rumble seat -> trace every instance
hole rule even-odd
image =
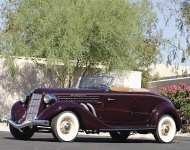
[[[111,91],[120,92],[149,92],[149,90],[148,89],[140,88],[134,88],[120,87],[111,87],[111,89],[110,87]]]

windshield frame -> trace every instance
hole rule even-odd
[[[114,81],[114,77],[110,75],[105,75],[105,74],[96,74],[96,75],[85,75],[85,76],[81,77],[81,79],[78,88],[80,88],[80,89],[100,89],[101,87],[105,87],[106,86],[106,87],[110,87]],[[90,82],[90,80],[95,82],[92,83],[92,85],[89,85],[88,82]],[[103,82],[101,83],[101,81],[103,81],[105,79],[107,80],[107,82]],[[94,86],[94,83],[97,82],[98,84]],[[87,81],[87,83],[86,83],[87,85],[85,85],[85,81]],[[89,81],[87,81],[88,79]],[[100,82],[99,84],[98,82]],[[98,80],[96,81],[96,80]],[[92,86],[93,85],[93,86]]]

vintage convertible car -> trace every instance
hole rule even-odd
[[[154,134],[156,140],[163,143],[167,143],[172,142],[175,136],[176,132],[180,130],[181,126],[181,122],[179,117],[172,102],[167,98],[143,89],[115,88],[110,86],[113,81],[113,79],[105,75],[100,81],[89,77],[85,84],[82,81],[79,88],[71,89],[57,88],[59,89],[45,88],[40,88],[36,89],[23,100],[17,102],[12,106],[11,117],[8,121],[11,134],[17,139],[21,139],[26,140],[32,137],[35,132],[51,132],[55,138],[56,138],[60,141],[73,141],[79,132],[92,133],[109,132],[111,137],[115,140],[124,140],[129,136],[131,132],[144,134],[149,133]]]

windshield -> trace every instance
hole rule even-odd
[[[79,88],[95,89],[99,89],[100,87],[105,86],[109,87],[112,83],[113,82],[113,78],[112,76],[104,75],[90,75],[82,77],[79,85]]]

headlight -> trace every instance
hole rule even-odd
[[[20,101],[23,103],[25,103],[27,99],[25,95],[21,95]]]
[[[47,104],[57,101],[57,99],[54,95],[46,94],[43,99],[45,101],[43,102]]]

